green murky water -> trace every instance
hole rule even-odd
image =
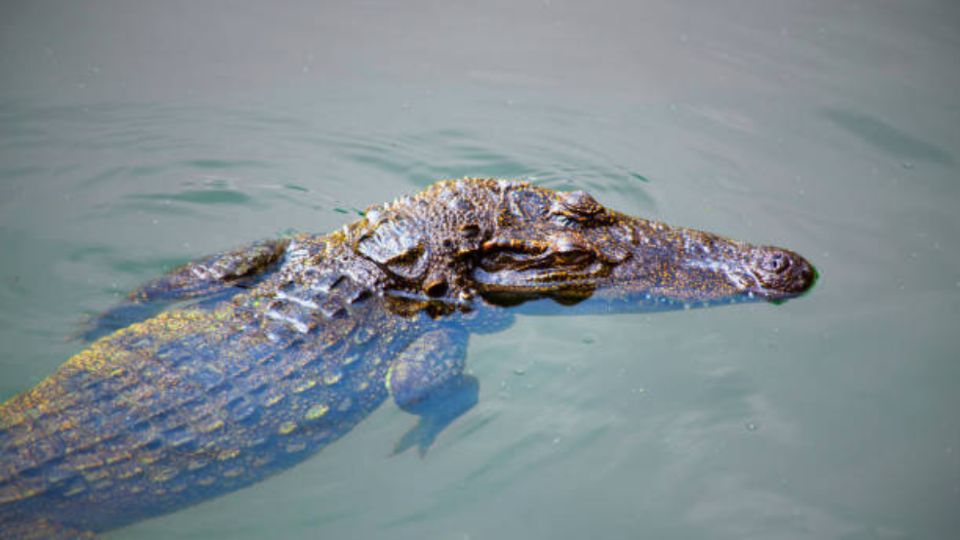
[[[781,538],[785,539],[954,538],[960,531],[960,335],[960,127],[960,10],[954,2],[754,2],[496,2],[486,7],[431,2],[346,4],[331,6],[212,3],[4,3],[0,17],[0,399],[36,384],[79,347],[70,337],[85,316],[106,309],[124,291],[183,260],[289,230],[329,231],[352,219],[367,205],[411,192],[440,178],[465,175],[520,176],[551,187],[588,189],[605,204],[624,211],[794,249],[815,262],[822,278],[810,296],[778,306],[752,305],[640,316],[523,318],[507,332],[472,339],[469,365],[481,382],[481,403],[444,433],[426,458],[387,455],[414,420],[388,404],[346,437],[300,467],[241,492],[109,534],[107,538]]]

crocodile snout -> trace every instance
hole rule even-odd
[[[785,299],[799,295],[810,289],[817,279],[817,272],[813,265],[797,253],[784,249],[772,247],[761,247],[755,248],[750,265],[750,272],[756,280],[754,293],[758,294],[772,300]]]

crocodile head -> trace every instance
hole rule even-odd
[[[632,217],[606,208],[584,191],[560,192],[521,182],[468,179],[438,183],[417,195],[367,212],[368,224],[358,243],[358,250],[382,265],[392,277],[395,289],[437,300],[469,299],[479,296],[491,304],[510,305],[546,297],[568,305],[589,298],[615,303],[629,311],[631,305],[691,306],[754,299],[781,301],[808,291],[817,277],[813,266],[795,252],[775,247],[750,245],[705,232]]]

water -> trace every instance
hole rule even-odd
[[[426,458],[388,453],[415,420],[390,404],[306,464],[238,493],[108,534],[107,538],[741,538],[953,538],[960,530],[960,438],[959,409],[960,221],[955,217],[960,153],[960,13],[955,2],[690,2],[496,2],[485,7],[431,2],[319,5],[63,2],[60,6],[8,1],[0,14],[0,399],[34,385],[80,347],[70,339],[84,317],[104,310],[123,292],[183,260],[289,230],[329,231],[354,218],[366,207],[454,175],[520,176],[551,187],[586,189],[615,209],[793,249],[815,262],[822,278],[810,296],[778,306],[749,305],[636,316],[523,318],[507,332],[471,338],[469,365],[481,382],[480,405],[444,432]]]

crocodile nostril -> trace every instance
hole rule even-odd
[[[790,252],[785,252],[782,256],[781,268],[777,271],[775,281],[779,283],[778,288],[783,291],[793,294],[798,294],[804,292],[814,285],[817,279],[817,273],[815,268],[801,256]]]
[[[766,272],[779,274],[784,272],[791,267],[791,263],[790,258],[785,254],[781,252],[774,252],[763,257],[759,264],[760,268]]]

